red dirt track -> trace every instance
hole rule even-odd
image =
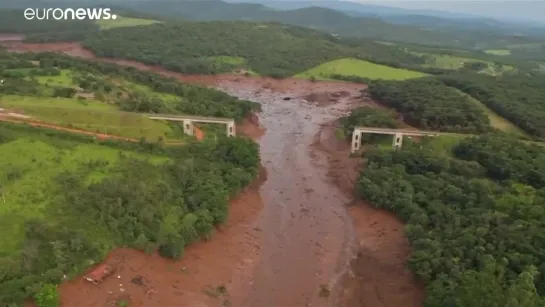
[[[422,305],[424,290],[413,278],[405,263],[411,249],[403,233],[403,225],[392,215],[362,203],[355,203],[351,194],[359,161],[348,158],[348,145],[335,139],[333,122],[353,107],[365,104],[377,105],[361,96],[360,92],[366,85],[337,82],[314,82],[298,79],[278,79],[232,75],[200,76],[178,74],[132,61],[94,58],[93,54],[76,43],[48,44],[28,44],[8,42],[8,49],[15,52],[36,51],[53,51],[89,59],[100,60],[157,72],[183,81],[217,88],[237,97],[262,103],[263,113],[248,120],[236,131],[258,140],[265,174],[232,202],[229,221],[210,240],[188,247],[181,261],[175,262],[129,249],[117,249],[111,253],[105,263],[119,266],[120,271],[100,285],[95,286],[79,278],[61,285],[62,306],[70,307],[113,306],[118,299],[130,299],[130,306],[149,307],[219,307],[227,299],[233,307],[417,307]],[[204,293],[208,287],[223,286],[228,290],[226,295],[219,297]],[[330,297],[323,297],[318,293],[324,285],[332,291]],[[142,285],[136,285],[130,280],[142,276]],[[264,129],[257,127],[258,120]]]

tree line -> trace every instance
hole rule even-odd
[[[479,100],[499,115],[509,120],[531,135],[541,138],[545,138],[545,90],[542,85],[545,84],[545,76],[535,75],[507,75],[499,77],[495,77],[476,74],[455,74],[447,76],[443,76],[439,79],[447,85],[457,88]]]
[[[366,161],[356,187],[357,195],[377,207],[393,211],[406,223],[405,230],[413,249],[409,264],[418,277],[426,283],[428,295],[424,306],[482,307],[515,306],[542,307],[545,303],[545,243],[543,239],[545,206],[545,152],[541,146],[525,144],[515,139],[493,134],[467,138],[456,144],[449,156],[423,146],[408,146],[396,151],[377,150],[366,152]]]
[[[374,100],[394,108],[402,115],[405,122],[425,130],[465,133],[481,133],[491,130],[490,122],[486,114],[467,97],[456,90],[446,85],[434,78],[421,78],[405,81],[374,81],[369,84],[368,91]]]

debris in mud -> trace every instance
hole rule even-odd
[[[326,298],[330,296],[331,292],[331,291],[328,285],[320,285],[320,287],[319,296],[322,297]]]
[[[289,97],[284,97],[283,100],[288,101],[292,99],[292,98],[288,96]]]
[[[142,286],[144,285],[143,281],[143,277],[141,276],[138,276],[134,277],[131,281],[132,283],[137,285]]]
[[[217,298],[219,297],[227,294],[227,288],[223,285],[221,285],[215,288],[208,286],[203,292],[207,295],[211,297]]]

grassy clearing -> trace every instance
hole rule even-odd
[[[524,44],[514,44],[508,45],[505,47],[511,50],[516,49],[538,49],[545,45],[544,43],[528,43]]]
[[[183,139],[183,135],[178,134],[178,131],[174,129],[172,125],[165,122],[148,119],[143,115],[132,113],[118,111],[115,106],[111,105],[95,100],[81,100],[69,98],[56,98],[25,96],[6,95],[0,98],[0,105],[4,108],[20,112],[45,122],[67,127],[71,127],[103,133],[111,134],[133,138],[138,138],[143,137],[149,140],[156,141],[161,137],[165,140],[176,140]]]
[[[498,66],[495,64],[490,62],[478,60],[470,58],[459,57],[455,56],[438,54],[418,53],[413,53],[415,54],[428,57],[427,63],[422,65],[423,67],[432,68],[449,69],[456,70],[462,68],[464,64],[473,62],[484,63],[489,66],[481,71],[481,73],[492,75],[499,75],[504,72],[513,70],[515,67],[507,65],[502,65]]]
[[[507,49],[500,49],[496,50],[485,50],[485,52],[494,55],[507,56],[511,54],[511,51]]]
[[[294,77],[301,78],[310,78],[312,77],[323,80],[328,78],[323,76],[335,74],[350,76],[357,76],[371,79],[396,80],[402,80],[422,77],[427,75],[426,74],[410,70],[393,68],[388,66],[376,64],[366,61],[354,59],[341,59],[325,63],[297,75]]]
[[[375,41],[378,43],[385,45],[392,46],[396,45],[395,43],[391,42],[379,41]]]
[[[420,144],[427,148],[432,149],[436,152],[441,155],[448,156],[452,156],[452,150],[454,146],[458,144],[461,139],[472,136],[468,134],[467,135],[461,134],[443,134],[438,136],[432,137],[423,137]]]
[[[260,75],[256,72],[250,69],[246,59],[242,57],[226,56],[215,56],[211,57],[207,57],[207,59],[219,65],[228,65],[232,67],[236,67],[236,69],[234,69],[234,72],[239,71],[243,71],[252,76],[258,76]]]
[[[147,19],[132,18],[119,16],[114,21],[113,19],[107,20],[100,20],[96,22],[103,30],[108,29],[122,27],[128,27],[148,25],[159,23],[159,21]]]
[[[227,64],[243,66],[247,64],[247,60],[246,59],[242,57],[224,56],[216,56],[212,57],[209,57],[209,59],[217,63],[222,64]]]
[[[135,92],[141,92],[151,97],[157,98],[166,101],[178,101],[182,98],[172,94],[156,92],[148,86],[131,82],[124,80],[115,80],[121,87],[123,89]]]
[[[10,255],[19,251],[19,244],[24,237],[23,228],[25,221],[35,217],[45,218],[54,224],[59,219],[53,214],[51,206],[53,204],[58,187],[55,182],[54,177],[66,170],[74,171],[83,163],[98,159],[108,161],[106,165],[97,165],[89,176],[89,183],[99,180],[107,176],[111,167],[120,157],[120,150],[100,145],[84,144],[67,141],[62,143],[71,146],[55,146],[46,140],[44,136],[32,136],[27,134],[22,137],[10,142],[0,144],[0,156],[10,159],[0,159],[0,183],[3,195],[0,208],[0,230],[5,237],[0,243],[0,256]],[[164,157],[146,155],[123,150],[126,155],[149,160],[155,163],[167,161]],[[107,237],[98,236],[99,240],[108,241]],[[97,231],[96,225],[87,231]]]
[[[55,86],[63,86],[70,87],[75,86],[73,83],[72,79],[73,75],[72,71],[68,70],[61,70],[61,75],[57,76],[38,76],[35,78],[39,81],[38,82],[45,85],[45,84]]]
[[[493,111],[480,101],[460,91],[459,92],[463,95],[467,97],[478,106],[479,106],[488,117],[490,121],[491,126],[501,131],[523,137],[529,137],[524,131],[506,119],[500,116]]]

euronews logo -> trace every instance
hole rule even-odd
[[[117,15],[111,13],[111,8],[80,8],[76,9],[68,8],[63,9],[59,8],[38,8],[34,9],[30,8],[26,8],[24,12],[25,19],[30,20],[48,20],[52,19],[57,20],[104,20],[117,19]]]

